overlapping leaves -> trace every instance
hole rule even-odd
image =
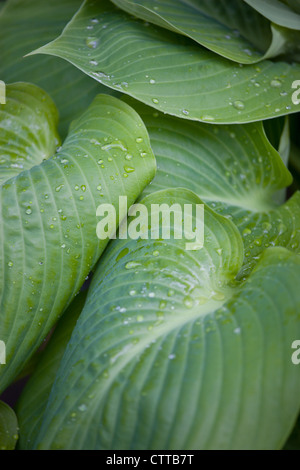
[[[139,112],[149,132],[152,147],[158,161],[158,170],[153,182],[144,190],[145,194],[170,187],[187,187],[195,192],[215,210],[233,220],[239,229],[244,241],[245,256],[243,274],[247,273],[257,261],[259,255],[269,246],[285,246],[298,254],[300,249],[300,193],[296,193],[291,199],[281,205],[277,205],[274,200],[279,190],[291,184],[292,179],[280,156],[267,139],[261,123],[231,126],[208,126],[201,123],[183,122],[177,118],[163,115],[133,100],[127,100]]]
[[[0,183],[35,165],[40,163],[54,154],[59,143],[59,137],[56,130],[58,119],[57,109],[52,101],[44,91],[31,84],[20,83],[6,86],[7,103],[0,107]]]
[[[139,225],[149,232],[149,240],[114,240],[101,257],[84,307],[71,337],[71,331],[84,302],[75,300],[57,330],[19,404],[22,448],[105,449],[223,449],[281,449],[299,412],[299,374],[291,360],[291,342],[300,335],[298,281],[300,274],[300,196],[298,192],[285,202],[285,190],[292,180],[286,166],[290,148],[288,122],[267,121],[267,133],[280,155],[267,140],[262,124],[253,122],[299,111],[291,98],[293,81],[300,79],[300,64],[290,63],[291,53],[297,61],[299,1],[295,0],[238,1],[226,2],[112,0],[125,13],[108,1],[86,0],[59,37],[35,52],[46,54],[47,73],[40,75],[41,55],[26,58],[19,63],[20,51],[27,52],[19,40],[14,55],[4,54],[3,77],[14,81],[18,72],[31,73],[24,64],[32,64],[37,78],[59,99],[70,89],[73,98],[63,110],[64,130],[74,109],[84,106],[85,95],[76,96],[85,73],[111,90],[122,91],[141,102],[126,97],[128,105],[102,95],[73,127],[59,155],[2,185],[5,241],[3,279],[8,287],[3,294],[6,316],[0,321],[7,326],[7,339],[11,372],[7,384],[72,299],[106,245],[95,238],[95,209],[99,202],[111,202],[117,207],[118,194],[126,194],[132,203],[143,190],[144,204],[197,204],[205,202],[205,245],[200,251],[186,252],[184,240],[151,239],[150,235],[157,227],[148,219]],[[24,138],[31,140],[30,126],[43,126],[46,141],[38,131],[37,146],[28,148],[24,162],[34,156],[36,164],[50,155],[55,142],[55,112],[48,101],[42,107],[43,119],[25,120],[35,106],[18,95],[17,100],[29,107],[19,121],[14,115],[15,137],[7,122],[10,104],[1,115],[6,134],[0,146],[11,172],[21,170],[11,167],[23,157]],[[29,1],[25,24],[38,28],[37,18],[52,18],[49,38],[31,43],[32,49],[57,36],[75,4],[64,0],[61,26],[51,16],[56,6],[45,6],[32,18],[36,1]],[[18,0],[9,0],[0,17],[0,23],[6,28],[0,39],[9,52],[9,38],[20,36],[19,20],[25,4]],[[58,91],[56,79],[51,86],[51,63],[60,76],[65,66],[69,83]],[[149,131],[151,144],[159,166],[156,179],[147,187],[154,174],[152,151],[142,122],[132,108],[138,112]],[[179,230],[174,218],[170,225],[172,235]],[[85,78],[92,86],[90,98],[95,91],[96,81]],[[263,60],[280,54],[280,60]],[[20,226],[23,234],[18,238],[15,234]],[[47,244],[40,244],[40,234]],[[13,146],[6,145],[8,136]]]
[[[191,253],[185,250],[184,240],[152,240],[149,235],[155,227],[150,224],[148,240],[114,240],[99,263],[84,307],[60,365],[35,447],[45,449],[209,449],[213,448],[252,449],[280,448],[290,431],[299,408],[299,374],[290,361],[290,344],[299,330],[298,310],[300,303],[296,280],[300,273],[300,258],[282,248],[267,249],[246,283],[233,282],[243,260],[242,239],[233,223],[205,206],[205,240],[203,249]],[[186,190],[164,190],[152,194],[142,201],[148,208],[155,203],[179,204],[202,203],[196,195]],[[176,228],[171,221],[171,231],[173,235]]]
[[[244,66],[224,59],[214,53],[194,44],[182,36],[137,20],[115,8],[106,0],[99,3],[86,0],[81,8],[64,30],[60,37],[37,51],[66,59],[91,77],[113,89],[122,91],[162,111],[182,118],[210,122],[223,123],[250,122],[286,114],[297,111],[297,106],[291,101],[291,85],[300,75],[300,65],[283,62],[264,61],[257,65]]]
[[[60,112],[60,132],[63,137],[67,134],[69,123],[81,114],[91,102],[97,93],[104,92],[103,88],[64,61],[51,57],[23,57],[34,49],[55,38],[61,31],[80,5],[82,0],[54,0],[50,2],[46,0],[8,0],[0,14],[0,48],[1,52],[0,71],[0,79],[9,83],[20,81],[34,83],[48,92],[54,100]],[[104,90],[109,93],[108,89]]]
[[[144,1],[134,0],[112,0],[116,5],[128,12],[145,20],[187,36],[216,53],[231,60],[245,64],[250,64],[285,53],[290,49],[295,49],[299,35],[286,29],[278,28],[277,24],[272,24],[262,15],[242,1],[238,0],[229,1],[223,0],[205,0],[200,2],[196,0],[165,0],[161,1],[151,0]],[[300,29],[299,21],[296,29]]]
[[[69,135],[58,154],[36,166],[3,183],[0,188],[1,208],[1,248],[0,255],[2,268],[0,277],[1,295],[1,339],[5,342],[7,350],[7,365],[0,365],[1,375],[0,389],[2,390],[9,384],[45,337],[54,323],[75,295],[107,244],[107,240],[98,240],[96,233],[96,210],[101,201],[117,205],[120,194],[127,195],[129,204],[133,202],[155,174],[155,162],[149,143],[147,132],[139,116],[125,103],[106,95],[99,95],[85,113],[73,123]],[[129,153],[132,159],[129,172],[126,157]],[[18,127],[15,141],[17,143],[20,127]],[[27,133],[27,125],[23,123],[24,132]],[[31,119],[31,108],[27,113]]]

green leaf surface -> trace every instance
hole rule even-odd
[[[276,149],[280,155],[284,164],[288,167],[289,160],[291,148],[290,131],[289,116],[284,117],[286,118],[281,118],[264,121],[264,127],[266,134],[268,138],[272,144]],[[282,204],[286,201],[287,197],[287,193],[286,188],[278,191],[274,194],[273,199],[277,204]]]
[[[34,49],[55,38],[62,30],[65,25],[72,17],[81,4],[81,0],[31,0],[8,0],[0,15],[0,49],[1,53],[0,70],[0,79],[10,83],[18,81],[25,81],[36,84],[48,92],[55,102],[59,110],[60,116],[60,133],[64,138],[67,133],[70,122],[81,114],[91,102],[95,95],[102,92],[111,94],[110,90],[105,89],[64,61],[51,57],[23,57]]]
[[[290,150],[290,139],[289,118],[287,115],[286,119],[282,118],[267,120],[263,123],[266,134],[271,143],[278,151],[282,159],[287,167]]]
[[[187,38],[135,19],[131,16],[117,9],[107,1],[95,2],[87,0],[65,29],[60,37],[34,52],[57,56],[65,59],[94,79],[111,88],[125,93],[161,111],[186,119],[220,123],[241,123],[267,119],[299,111],[299,107],[291,102],[292,84],[300,76],[300,65],[281,62],[262,61],[259,65],[244,66],[227,60],[202,47],[196,45]]]
[[[150,146],[147,132],[138,114],[125,103],[107,95],[99,95],[85,113],[72,124],[69,134],[60,151],[55,156],[9,180],[0,186],[1,230],[1,241],[0,256],[2,269],[0,275],[1,297],[0,319],[2,340],[6,342],[7,354],[6,365],[0,365],[1,378],[0,389],[5,389],[46,336],[51,328],[79,290],[89,272],[93,267],[107,244],[107,240],[98,240],[96,233],[97,220],[96,209],[102,203],[118,204],[120,195],[128,196],[128,204],[132,204],[155,174],[155,160]],[[128,163],[126,157],[131,154],[131,171],[126,171]],[[126,214],[117,211],[119,218]]]
[[[269,246],[284,246],[296,252],[300,251],[300,193],[295,194],[289,201],[279,207],[276,203],[278,193],[291,183],[292,179],[279,154],[266,138],[262,123],[228,126],[207,125],[195,122],[184,122],[177,118],[161,114],[146,106],[126,97],[127,102],[136,109],[142,118],[149,132],[152,147],[157,160],[158,170],[154,180],[144,189],[144,194],[168,188],[185,187],[195,192],[216,211],[232,219],[239,229],[244,241],[245,253],[243,275],[249,272],[256,263],[261,253]]]
[[[234,224],[205,206],[205,236],[203,249],[191,252],[185,250],[185,240],[175,240],[173,236],[178,226],[171,221],[171,240],[114,240],[98,265],[84,307],[62,360],[35,447],[39,449],[183,449],[274,449],[282,446],[293,426],[300,404],[300,375],[291,361],[291,343],[300,333],[300,297],[297,283],[300,273],[300,258],[282,248],[271,248],[266,251],[247,281],[242,283],[233,282],[243,260],[242,240]],[[198,204],[202,201],[188,190],[174,189],[154,193],[142,200],[146,207],[158,203]],[[149,235],[155,227],[151,222]]]
[[[58,113],[53,102],[45,92],[36,86],[26,83],[16,83],[18,84],[8,85],[6,91],[7,97],[6,104],[0,105],[0,184],[24,170],[28,169],[53,155],[60,141],[57,132]]]
[[[138,0],[112,0],[116,5],[131,14],[157,25],[187,36],[203,46],[222,56],[234,61],[245,64],[250,64],[282,54],[288,49],[293,47],[296,38],[293,38],[289,31],[283,30],[272,24],[255,10],[239,0],[228,1],[224,0],[206,0],[199,2],[199,0],[165,0],[161,1],[151,0],[142,1]]]
[[[16,416],[13,410],[7,404],[0,400],[0,450],[14,450],[18,437],[18,424]]]
[[[78,294],[66,311],[56,327],[55,331],[50,340],[39,361],[34,373],[27,383],[22,393],[17,405],[17,412],[18,420],[21,431],[18,443],[18,449],[30,449],[38,433],[43,415],[56,374],[65,349],[70,338],[75,325],[84,306],[87,291]]]
[[[246,3],[255,9],[264,16],[273,22],[277,24],[291,29],[300,30],[300,14],[298,14],[281,1],[277,0],[244,0]],[[299,3],[296,4],[299,6]]]

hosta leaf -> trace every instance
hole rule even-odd
[[[271,143],[278,151],[282,159],[286,166],[288,165],[288,161],[290,152],[290,139],[289,118],[287,115],[286,118],[282,118],[269,120],[264,121],[264,128],[267,136]]]
[[[241,278],[247,276],[259,259],[266,247],[273,246],[280,246],[285,247],[295,253],[300,253],[300,192],[297,192],[284,204],[275,209],[269,211],[255,212],[244,210],[240,207],[236,207],[217,203],[210,204],[217,212],[227,217],[231,218],[238,227],[243,237],[245,252],[244,264],[240,274]]]
[[[127,98],[126,101],[136,109],[144,121],[149,132],[152,147],[158,163],[158,171],[153,181],[145,189],[144,194],[167,188],[185,187],[195,192],[217,211],[234,221],[243,237],[245,249],[244,274],[253,267],[262,251],[268,246],[278,245],[287,247],[293,251],[300,252],[300,193],[296,194],[292,199],[279,207],[274,201],[274,195],[291,183],[292,179],[280,156],[267,139],[261,123],[229,126],[216,126],[193,122],[184,122],[180,119],[155,112],[150,108]]]
[[[244,0],[246,3],[255,9],[264,16],[273,22],[277,24],[291,29],[300,30],[300,14],[295,13],[295,12],[280,0]]]
[[[17,412],[18,420],[21,431],[18,443],[18,447],[22,449],[29,449],[34,441],[39,430],[42,418],[57,371],[60,362],[75,325],[84,305],[86,297],[86,292],[80,292],[68,308],[59,322],[55,330],[55,334],[51,337],[50,341],[42,355],[32,377],[30,379],[22,393],[17,406]]]
[[[229,1],[223,0],[205,0],[200,2],[196,0],[165,0],[157,2],[156,0],[112,0],[115,4],[129,13],[150,22],[187,36],[203,46],[231,60],[245,64],[249,64],[281,54],[291,47],[296,40],[288,31],[280,29],[275,25],[271,26],[269,21],[246,4],[238,0]]]
[[[7,353],[6,365],[0,365],[1,376],[0,389],[4,389],[20,370],[22,366],[42,341],[54,323],[75,295],[107,244],[107,240],[98,240],[96,233],[96,209],[100,203],[118,204],[120,195],[127,196],[129,205],[133,202],[155,175],[155,160],[150,147],[147,131],[137,113],[126,104],[108,95],[99,95],[85,113],[72,124],[69,135],[59,153],[55,156],[9,180],[0,187],[1,227],[1,306],[0,313],[1,339],[6,343]],[[126,172],[128,153],[132,156],[130,173]]]
[[[298,278],[300,274],[300,258],[281,248],[267,249],[246,283],[237,284],[232,282],[241,267],[243,252],[241,238],[233,223],[217,214],[205,206],[205,247],[192,253],[185,250],[185,240],[117,240],[112,243],[97,267],[86,302],[61,363],[35,446],[40,449],[264,449],[279,448],[287,438],[299,409],[300,401],[300,375],[291,361],[291,343],[300,333]],[[197,204],[202,202],[189,190],[176,189],[155,192],[142,201],[148,208],[155,203]],[[178,227],[171,222],[172,234]]]
[[[47,94],[42,90],[34,85],[23,83],[19,83],[6,86],[6,105],[0,105],[0,183],[16,175],[22,171],[40,163],[54,154],[59,141],[59,137],[56,129],[58,118],[57,110],[54,104]]]
[[[18,437],[18,424],[16,416],[13,410],[4,402],[0,401],[0,450],[13,450],[16,445]]]
[[[104,92],[110,93],[108,89],[104,89],[64,61],[49,57],[24,57],[27,53],[53,39],[57,36],[81,4],[81,0],[34,0],[8,0],[0,16],[0,49],[1,53],[0,72],[0,79],[7,82],[26,81],[38,85],[47,91],[55,101],[60,113],[60,129],[61,135],[65,136],[71,121],[85,110],[97,93]]]
[[[193,120],[221,123],[251,122],[295,112],[300,109],[292,101],[291,84],[300,76],[300,64],[264,61],[257,65],[242,66],[231,62],[193,43],[187,38],[135,19],[119,10],[106,0],[95,2],[87,0],[65,29],[60,37],[34,52],[57,56],[65,59],[96,80],[111,88],[122,91],[166,113]]]

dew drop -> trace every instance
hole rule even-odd
[[[158,104],[159,103],[158,99],[154,98],[153,97],[152,101],[154,104]]]
[[[213,116],[209,115],[203,115],[202,117],[201,115],[201,120],[204,121],[208,122],[212,122],[216,119]]]
[[[60,184],[60,185],[56,187],[55,191],[58,192],[63,188],[64,184]]]
[[[243,231],[243,236],[247,236],[251,234],[252,233],[250,229],[249,228],[245,228]]]
[[[225,299],[225,295],[224,294],[220,292],[217,292],[211,297],[215,300],[220,301]]]
[[[9,267],[12,267],[13,266],[13,262],[11,261],[9,261],[8,264]]]
[[[133,262],[134,261],[126,263],[125,268],[126,269],[133,269],[137,267],[141,266],[141,263]]]
[[[185,306],[188,308],[192,308],[194,304],[194,303],[193,299],[189,296],[186,296],[183,301]]]
[[[280,223],[278,227],[279,231],[279,235],[280,235],[286,232],[287,231],[287,227],[282,223]]]
[[[270,83],[270,86],[274,88],[277,88],[282,86],[282,82],[281,81],[277,79],[273,79]]]
[[[83,412],[87,410],[87,406],[84,404],[82,404],[78,406],[78,410],[82,412]]]
[[[99,42],[98,38],[94,37],[89,37],[87,38],[86,39],[86,44],[89,48],[93,49],[97,48],[97,47],[99,43]]]
[[[32,212],[31,208],[29,208],[25,211],[27,215],[30,215]]]
[[[131,173],[135,171],[135,168],[134,168],[130,166],[126,165],[125,164],[124,169],[126,173]]]
[[[239,100],[237,100],[233,102],[233,106],[238,110],[241,110],[245,109],[245,105],[243,101]]]

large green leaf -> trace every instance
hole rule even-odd
[[[187,119],[221,123],[250,122],[296,112],[299,108],[291,100],[292,82],[298,79],[300,74],[300,64],[264,61],[257,65],[245,66],[231,62],[199,46],[182,36],[135,19],[131,16],[117,9],[106,0],[95,2],[87,0],[65,29],[60,37],[34,52],[57,56],[65,59],[96,80],[111,88],[122,91],[164,112]]]
[[[239,0],[228,1],[224,0],[165,0],[157,2],[156,0],[111,0],[118,6],[128,12],[140,18],[184,35],[222,56],[240,63],[249,64],[284,53],[286,49],[293,48],[296,40],[288,31],[273,25],[255,10]],[[298,41],[300,36],[297,36]]]
[[[270,20],[277,24],[291,29],[300,30],[300,14],[296,13],[284,3],[279,0],[244,0],[246,3],[255,9],[264,16]]]
[[[18,83],[13,85],[8,85],[6,89],[6,105],[0,105],[0,184],[24,170],[28,169],[53,155],[59,143],[59,137],[56,129],[58,118],[57,110],[54,104],[47,94],[41,89],[34,85],[23,83]]]
[[[152,147],[158,163],[158,171],[153,181],[145,189],[144,194],[167,188],[186,187],[196,193],[218,212],[232,219],[239,229],[243,237],[245,249],[244,274],[252,268],[259,256],[266,247],[280,245],[297,252],[300,250],[300,192],[282,206],[278,206],[275,202],[278,198],[278,191],[291,184],[292,179],[279,154],[270,144],[266,137],[262,123],[228,126],[217,126],[185,121],[153,111],[153,109],[126,97],[127,102],[136,109],[141,116],[149,132]]]
[[[55,334],[51,338],[49,343],[43,353],[33,374],[22,393],[19,401],[17,405],[17,412],[18,420],[21,431],[18,443],[18,447],[22,449],[29,449],[37,436],[43,415],[56,374],[65,349],[70,338],[75,325],[84,305],[86,297],[87,291],[78,294],[68,308],[59,322],[55,330]]]
[[[203,249],[192,252],[185,250],[185,240],[174,239],[174,233],[178,226],[171,222],[171,240],[114,240],[101,260],[94,275],[86,303],[75,328],[59,368],[35,447],[42,449],[268,449],[280,448],[290,432],[300,405],[300,375],[291,361],[291,343],[300,333],[300,297],[297,283],[300,273],[300,258],[282,248],[268,248],[247,281],[242,283],[233,282],[243,260],[242,239],[233,223],[205,207],[205,236]],[[142,201],[149,208],[151,204],[198,204],[202,201],[188,190],[173,189],[153,193]],[[156,228],[151,222],[148,235]]]
[[[118,206],[119,195],[127,196],[129,205],[133,202],[155,175],[155,160],[150,147],[147,132],[138,114],[125,103],[107,95],[99,95],[85,113],[72,124],[69,134],[61,150],[55,156],[9,180],[0,186],[1,230],[1,243],[0,254],[2,270],[0,274],[1,300],[0,316],[1,338],[6,344],[7,352],[6,365],[0,365],[1,378],[0,389],[4,390],[45,337],[52,326],[75,295],[107,244],[107,240],[98,240],[96,233],[97,220],[95,211],[100,203],[111,203]],[[130,163],[126,158],[130,154]]]
[[[4,402],[0,401],[0,450],[12,450],[15,448],[18,438],[18,424],[16,416],[13,410]]]
[[[70,121],[81,114],[90,103],[97,93],[110,92],[107,88],[105,89],[64,61],[49,57],[24,57],[27,53],[53,39],[60,33],[67,22],[73,15],[82,2],[78,0],[28,0],[8,0],[0,15],[0,52],[1,56],[0,67],[0,79],[10,83],[17,81],[26,81],[37,84],[48,92],[54,100],[60,112],[60,131],[62,135],[66,135]]]

